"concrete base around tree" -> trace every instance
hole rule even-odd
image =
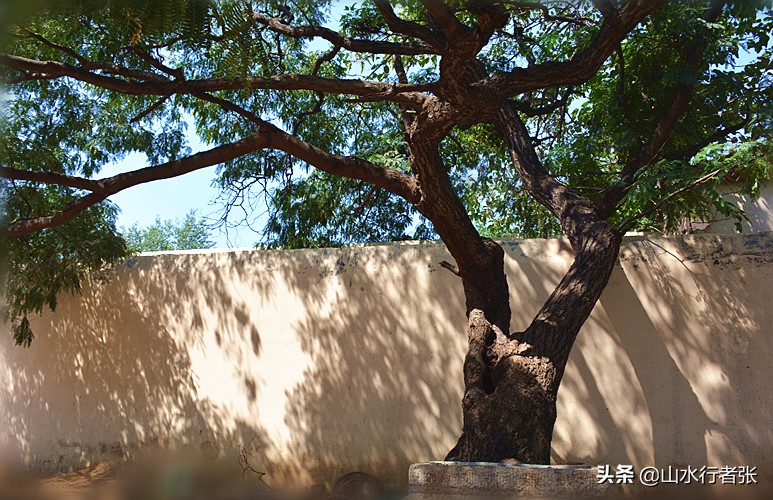
[[[596,466],[553,465],[549,466],[493,463],[430,462],[412,465],[409,474],[410,500],[473,500],[493,498],[573,498],[615,496],[620,492],[618,485],[598,484]]]

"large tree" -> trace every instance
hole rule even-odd
[[[20,344],[32,340],[27,315],[55,305],[57,293],[78,288],[80,276],[121,256],[126,249],[115,227],[115,208],[107,198],[139,184],[171,178],[214,165],[230,207],[250,207],[249,193],[263,194],[271,212],[266,225],[266,244],[296,246],[426,237],[441,237],[456,263],[443,265],[459,277],[467,302],[469,349],[464,364],[463,431],[449,460],[549,462],[558,388],[576,337],[608,282],[625,231],[636,226],[669,230],[690,216],[713,210],[737,216],[716,191],[721,178],[731,172],[752,195],[768,165],[771,94],[770,50],[771,10],[767,2],[712,0],[610,0],[549,2],[468,0],[364,1],[344,9],[326,1],[126,0],[113,2],[59,2],[55,8],[22,12],[5,33],[0,61],[7,86],[3,146],[4,226],[9,262],[8,313]],[[525,331],[510,331],[512,311],[503,250],[491,235],[555,235],[567,236],[576,258]],[[96,176],[103,165],[136,151],[146,153],[150,166],[105,178]],[[191,155],[185,142],[187,124],[211,149]],[[341,19],[326,22],[331,6]]]

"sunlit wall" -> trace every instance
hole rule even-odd
[[[240,449],[248,449],[269,482],[330,483],[346,472],[363,470],[396,487],[405,485],[409,463],[444,458],[461,430],[462,362],[466,345],[464,303],[459,279],[438,265],[449,256],[439,244],[404,244],[328,250],[216,252],[142,256],[129,260],[109,280],[94,280],[80,297],[63,297],[56,312],[34,321],[36,338],[30,349],[15,348],[8,334],[0,339],[0,448],[6,458],[37,470],[64,470],[103,460],[134,457],[147,447],[164,447],[209,452],[235,464]],[[773,471],[772,365],[773,341],[773,234],[707,235],[667,239],[626,239],[610,284],[578,339],[560,394],[553,455],[555,462],[649,465],[750,465]],[[564,240],[505,241],[515,330],[524,328],[570,264],[572,251]]]

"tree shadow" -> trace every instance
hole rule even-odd
[[[109,282],[96,280],[86,287],[82,296],[61,297],[56,313],[46,314],[32,323],[38,338],[28,350],[6,345],[1,355],[6,365],[0,374],[5,380],[1,392],[0,416],[5,425],[3,448],[17,459],[21,458],[34,471],[68,470],[97,461],[133,458],[147,448],[199,449],[213,446],[221,457],[231,454],[244,437],[254,436],[254,446],[266,441],[261,428],[233,416],[224,408],[206,397],[201,391],[203,373],[194,366],[207,334],[219,335],[216,328],[209,329],[197,305],[198,300],[212,295],[208,291],[193,293],[189,280],[196,280],[203,269],[193,267],[190,255],[179,259],[163,256],[131,259],[124,269],[110,276]],[[217,303],[217,308],[226,319],[217,318],[224,332],[233,333],[233,322],[238,321],[240,311],[226,300]],[[249,341],[254,352],[260,352],[259,336],[253,334]],[[164,272],[170,266],[186,269],[186,273]],[[244,391],[255,390],[255,384],[246,378]],[[223,285],[217,279],[212,288]]]
[[[621,251],[621,261],[592,316],[581,333],[559,395],[559,418],[554,445],[554,459],[563,461],[629,463],[636,465],[755,465],[769,463],[771,398],[761,382],[773,342],[764,325],[773,324],[773,312],[767,303],[772,274],[773,240],[770,234],[743,236],[706,236],[671,239],[628,240]]]

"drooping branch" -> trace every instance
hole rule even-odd
[[[162,164],[116,175],[102,180],[94,181],[92,193],[76,200],[56,214],[29,219],[16,220],[3,229],[3,233],[10,236],[17,236],[31,233],[46,228],[57,227],[69,221],[88,208],[125,189],[148,182],[176,177],[204,168],[222,163],[264,147],[266,142],[264,135],[258,132],[244,139],[187,157]]]
[[[385,189],[413,204],[418,203],[421,197],[419,185],[416,179],[412,176],[393,169],[379,166],[356,156],[344,156],[332,154],[278,128],[270,124],[264,128],[268,138],[267,148],[279,149],[307,163],[317,169],[333,175],[364,181]]]
[[[385,189],[413,203],[418,201],[419,188],[414,178],[395,170],[382,167],[357,157],[333,155],[293,136],[266,122],[262,122],[260,130],[241,140],[190,156],[158,165],[120,174],[100,180],[94,180],[51,174],[45,177],[10,169],[9,175],[19,179],[27,177],[34,181],[88,189],[93,192],[76,200],[56,214],[29,219],[16,220],[0,231],[7,236],[19,236],[43,229],[56,227],[66,223],[88,208],[125,189],[153,181],[177,177],[198,170],[226,162],[262,149],[276,149],[283,150],[318,169],[334,175],[361,180]]]

